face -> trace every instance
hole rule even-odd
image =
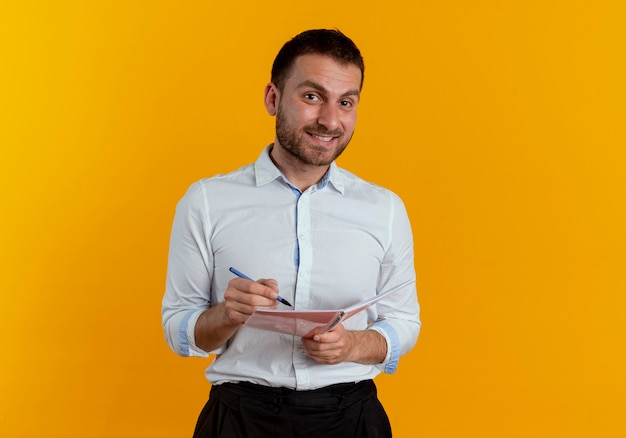
[[[274,147],[283,149],[291,160],[300,165],[317,166],[326,166],[339,156],[348,144],[353,134],[356,120],[356,111],[360,96],[361,72],[357,65],[341,65],[331,58],[322,55],[310,54],[297,58],[285,83],[282,93],[271,83],[266,90],[266,106],[271,115],[276,115],[276,139]]]

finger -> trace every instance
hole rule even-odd
[[[326,351],[315,351],[309,352],[309,357],[318,362],[328,364],[337,363],[341,362],[341,350],[333,350]]]
[[[312,340],[319,343],[327,344],[334,343],[338,342],[341,338],[341,332],[333,330],[333,331],[323,333],[319,334],[315,334],[312,336]]]
[[[332,343],[329,342],[317,341],[313,338],[314,339],[302,339],[303,344],[308,352],[316,353],[320,353],[327,352],[334,350],[341,347],[341,344],[336,343],[332,342]]]
[[[246,279],[235,278],[229,282],[229,287],[224,297],[227,298],[226,294],[230,292],[230,298],[249,304],[257,306],[268,306],[273,305],[272,301],[275,301],[278,294],[279,293],[270,287],[255,281],[251,281]],[[233,290],[231,291],[231,286]]]
[[[278,284],[278,282],[274,279],[258,279],[257,282],[272,289],[277,293],[279,293]]]

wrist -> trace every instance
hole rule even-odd
[[[365,364],[377,364],[381,363],[385,360],[387,351],[387,344],[385,339],[381,334],[374,330],[365,330],[361,331],[348,331],[347,334],[349,338],[349,352],[348,356],[350,361]]]

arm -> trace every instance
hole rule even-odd
[[[414,346],[421,330],[420,309],[415,284],[382,300],[376,304],[377,316],[367,330],[376,331],[387,341],[387,355],[385,359],[377,368],[386,373],[394,373],[398,365],[399,358],[410,351]],[[416,278],[414,262],[414,247],[412,231],[407,213],[403,204],[399,197],[392,195],[390,209],[391,215],[390,220],[391,234],[390,243],[380,266],[378,290],[383,290],[398,283]]]
[[[414,346],[420,331],[419,307],[414,286],[393,294],[375,304],[375,315],[368,328],[361,331],[348,331],[341,325],[332,331],[321,335],[309,336],[302,341],[310,356],[316,361],[329,364],[349,361],[367,364],[376,364],[384,372],[391,373],[395,371],[400,356],[406,353]],[[391,193],[389,209],[389,238],[386,252],[381,264],[379,273],[378,290],[382,290],[409,280],[415,279],[412,232],[407,215],[401,200]]]
[[[182,356],[206,356],[210,353],[220,353],[226,343],[251,314],[256,306],[273,306],[278,289],[275,280],[263,280],[256,282],[240,279],[230,280],[222,303],[215,302],[215,294],[211,294],[213,274],[213,250],[210,245],[211,227],[202,181],[192,185],[177,206],[170,241],[166,287],[162,305],[162,322],[166,340],[173,351]]]

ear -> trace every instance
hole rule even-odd
[[[270,82],[265,88],[264,97],[264,103],[267,111],[271,116],[275,116],[277,112],[277,107],[280,97],[279,91],[276,85]]]

